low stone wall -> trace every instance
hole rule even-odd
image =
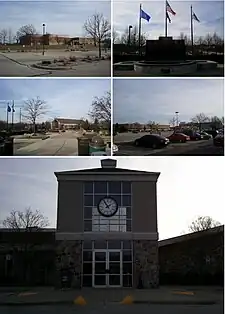
[[[157,241],[143,240],[137,240],[133,242],[134,265],[134,275],[133,284],[134,288],[154,288],[158,287],[159,282],[158,261],[158,245]]]
[[[181,75],[184,74],[195,73],[197,70],[197,63],[194,61],[186,61],[188,62],[180,63],[163,64],[157,63],[159,64],[150,63],[138,62],[134,64],[134,69],[137,73],[144,74],[158,75],[167,74],[177,74]]]

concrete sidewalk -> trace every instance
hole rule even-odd
[[[0,289],[0,305],[8,306],[41,305],[64,304],[75,304],[82,305],[114,303],[130,304],[134,303],[145,304],[165,304],[210,305],[223,302],[223,289],[220,287],[161,287],[158,289],[147,290],[127,289],[93,289],[85,288],[78,290],[56,290],[53,288],[39,288],[18,288],[15,290]]]

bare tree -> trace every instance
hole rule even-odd
[[[201,130],[202,124],[202,123],[209,122],[210,120],[209,116],[208,118],[204,113],[200,113],[198,114],[194,117],[191,120],[192,123],[197,124],[200,130]]]
[[[15,37],[14,35],[14,40],[15,40],[18,45],[20,41],[20,35],[19,31],[17,31]]]
[[[37,32],[35,28],[32,24],[28,24],[28,25],[21,26],[18,31],[17,34],[20,37],[27,35],[32,35],[37,34]]]
[[[8,30],[8,43],[11,44],[12,44],[13,39],[13,35],[12,30],[10,27]]]
[[[193,221],[189,227],[189,231],[194,232],[202,231],[203,230],[207,230],[211,228],[213,228],[217,226],[221,225],[221,223],[212,219],[211,217],[207,216],[200,216],[195,220]]]
[[[112,39],[114,45],[116,43],[119,37],[117,32],[114,28],[112,34]]]
[[[176,117],[173,117],[169,122],[170,125],[172,125],[172,127],[175,127],[177,123],[177,121]]]
[[[97,42],[99,51],[99,58],[101,58],[101,54],[102,48],[101,46],[103,41],[107,38],[108,38],[111,30],[111,26],[109,21],[100,13],[96,13],[91,17],[84,23],[84,28],[87,34],[88,34]]]
[[[49,224],[49,222],[47,218],[43,216],[43,214],[39,211],[38,210],[32,211],[31,208],[26,208],[24,212],[20,211],[11,211],[8,217],[7,216],[5,220],[3,220],[3,226],[6,228],[13,229],[19,231],[23,229],[30,231],[32,227],[38,229],[47,227]]]
[[[139,42],[138,28],[139,27],[135,26],[131,29],[130,30],[130,44],[133,46],[138,46]],[[129,42],[129,30],[130,29],[126,28],[120,39],[120,43],[122,44],[126,44],[126,46]],[[142,32],[141,39],[141,43],[140,41],[141,46],[144,46],[146,43],[146,39],[147,39],[145,34],[143,33]]]
[[[102,97],[96,97],[92,103],[90,113],[89,111],[89,116],[95,121],[97,120],[98,122],[103,123],[107,125],[109,130],[110,130],[111,126],[111,94],[112,93],[108,92]]]
[[[56,34],[55,39],[58,45],[60,44],[61,40],[59,36],[57,35]]]
[[[36,99],[30,99],[24,102],[23,113],[23,117],[27,119],[28,121],[32,123],[33,127],[33,131],[35,134],[36,128],[36,122],[38,118],[42,116],[48,112],[48,107],[45,101],[40,99],[39,97],[36,97]]]
[[[2,29],[0,32],[0,37],[2,44],[5,44],[6,42],[6,38],[7,40],[8,33],[7,29]]]

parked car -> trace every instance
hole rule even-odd
[[[213,139],[214,138],[219,134],[219,131],[217,130],[205,130],[203,131],[211,135],[212,135]]]
[[[213,136],[212,135],[207,133],[207,132],[202,131],[202,132],[199,133],[203,136],[204,141],[205,140],[208,140],[212,138]]]
[[[203,136],[201,134],[190,129],[186,130],[182,130],[182,133],[189,136],[191,141],[195,140],[194,141],[198,140],[202,140],[203,138]]]
[[[217,135],[213,140],[214,145],[220,147],[224,147],[224,135],[225,134],[221,133]]]
[[[169,142],[180,142],[185,143],[185,142],[190,140],[190,137],[188,135],[181,133],[177,133],[179,132],[175,133],[174,133],[167,138],[171,141]]]
[[[161,148],[167,146],[169,143],[170,142],[168,138],[161,136],[157,134],[148,134],[150,135],[145,135],[135,140],[134,145],[136,146],[154,148],[152,149]]]

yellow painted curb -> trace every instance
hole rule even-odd
[[[194,295],[194,293],[190,291],[174,291],[173,294],[186,295]]]
[[[18,295],[19,297],[22,296],[26,296],[35,295],[38,293],[36,292],[25,292],[23,293],[19,293]]]
[[[81,296],[77,297],[74,301],[74,304],[79,305],[86,305],[86,303],[85,299]]]
[[[132,304],[133,303],[133,299],[131,295],[130,297],[129,295],[125,297],[121,302],[121,304]]]

